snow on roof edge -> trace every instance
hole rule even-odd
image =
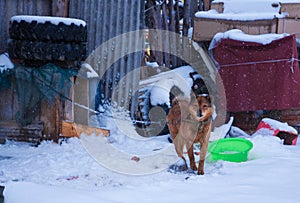
[[[222,13],[218,13],[217,11],[213,9],[208,11],[203,11],[197,12],[195,16],[201,18],[208,18],[228,20],[248,21],[259,20],[270,20],[276,18],[285,18],[288,13],[281,13],[280,11],[281,3],[286,3],[282,0],[243,0],[245,1],[237,0],[214,0],[213,3],[223,3],[223,9]],[[299,4],[300,1],[298,0]]]
[[[86,26],[86,22],[80,19],[70,18],[61,17],[45,16],[24,15],[23,15],[18,15],[11,17],[11,19],[12,23],[14,21],[20,22],[23,20],[29,23],[33,21],[37,21],[39,23],[44,23],[47,21],[51,22],[53,24],[58,25],[59,23],[63,23],[67,25],[71,25],[73,23],[78,26]]]
[[[300,0],[279,0],[276,2],[283,3],[300,3]],[[227,0],[213,0],[213,3],[223,3],[227,1],[229,1]],[[240,1],[240,0],[228,0],[230,1],[234,2],[235,1]]]
[[[280,13],[282,14],[269,12],[263,13],[254,12],[244,13],[218,13],[216,10],[212,9],[213,10],[205,11],[198,11],[195,15],[195,17],[200,18],[219,19],[224,20],[241,21],[245,21],[264,20],[271,20],[277,18],[285,18],[287,15],[287,13]]]
[[[289,36],[289,34],[285,33],[281,34],[277,34],[273,33],[267,34],[253,35],[247,34],[242,31],[238,29],[234,29],[221,33],[217,33],[213,38],[210,44],[209,49],[210,50],[212,50],[220,40],[225,39],[230,39],[240,41],[248,42],[252,42],[262,44],[264,45],[272,43],[275,40],[283,38],[287,36]]]

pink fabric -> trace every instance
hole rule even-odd
[[[300,75],[295,35],[291,35],[274,41],[270,44],[264,45],[258,43],[238,41],[230,39],[222,39],[213,50],[214,56],[219,65],[219,71],[225,90],[227,105],[227,111],[232,112],[246,111],[283,109],[296,108],[300,108]]]

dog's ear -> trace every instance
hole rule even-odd
[[[195,71],[194,72],[190,72],[189,75],[193,81],[194,83],[195,80],[194,75],[195,75],[199,74]]]
[[[208,95],[204,98],[211,104],[212,104],[214,100],[214,97],[212,95]]]

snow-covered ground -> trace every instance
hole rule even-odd
[[[82,139],[89,140],[114,146],[120,154],[125,153],[135,155],[133,159],[128,158],[128,163],[137,164],[143,164],[142,159],[145,154],[156,153],[164,148],[173,148],[173,145],[168,142],[167,135],[145,140],[126,136],[122,131],[123,124],[113,123],[109,117],[105,124],[111,129],[111,137],[107,138],[92,136],[85,136],[81,139],[73,138],[57,144],[50,142],[43,142],[37,147],[24,143],[8,142],[4,145],[0,145],[0,185],[5,185],[5,203],[49,203],[106,202],[150,202],[209,202],[295,202],[299,202],[300,194],[300,176],[299,172],[300,164],[300,142],[295,146],[284,145],[277,137],[257,135],[250,139],[255,147],[250,151],[248,162],[238,163],[226,162],[222,161],[214,162],[206,161],[204,176],[198,176],[191,173],[171,173],[165,167],[148,175],[142,171],[137,175],[131,175],[110,170],[100,162],[88,148]],[[110,156],[113,162],[120,158]],[[175,151],[172,156],[176,157]],[[145,169],[150,166],[146,164]]]
[[[4,194],[6,203],[98,203],[107,202],[111,203],[158,202],[166,203],[199,202],[245,203],[250,202],[299,202],[300,198],[300,139],[295,147],[284,145],[277,137],[261,135],[257,133],[255,137],[247,138],[255,145],[249,154],[247,162],[236,163],[221,161],[215,162],[205,161],[205,176],[198,176],[191,173],[172,173],[168,171],[167,166],[177,159],[173,145],[168,142],[167,135],[148,139],[139,137],[135,132],[128,119],[116,112],[112,116],[119,119],[113,120],[105,117],[103,127],[110,128],[111,134],[109,138],[104,138],[100,136],[84,136],[80,139],[74,138],[63,141],[59,144],[44,142],[37,147],[31,145],[27,143],[17,143],[8,141],[5,145],[0,145],[0,185],[5,186]],[[272,9],[268,12],[258,4],[249,1],[248,6],[238,6],[235,1],[235,8],[243,7],[247,10],[257,10],[249,7],[250,5],[262,10],[252,15],[246,15],[245,19],[272,19],[276,16],[281,17],[277,10]],[[231,19],[232,10],[225,10],[224,14],[218,14],[214,11],[201,12],[196,15],[222,16]],[[9,67],[0,64],[0,71]],[[153,161],[152,157],[160,158]],[[255,2],[266,2],[256,0]]]

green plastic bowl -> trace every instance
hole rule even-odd
[[[209,150],[211,156],[211,160],[215,161],[220,160],[228,161],[233,162],[242,162],[247,161],[248,156],[248,152],[252,149],[253,145],[252,142],[246,139],[240,138],[224,138],[226,139],[221,139],[213,142],[209,144],[208,148],[208,152]]]

